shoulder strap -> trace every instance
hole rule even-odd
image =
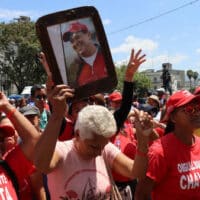
[[[19,187],[17,179],[15,174],[11,168],[9,166],[5,160],[0,160],[0,166],[1,166],[5,169],[11,180],[16,192],[18,199],[19,197]]]
[[[47,120],[49,120],[51,113],[49,110],[46,110],[47,118]]]
[[[112,186],[111,191],[112,189],[112,195],[111,193],[112,197],[111,195],[111,200],[122,200],[122,199],[121,195],[113,178],[111,170],[107,160],[105,157],[105,155],[103,155],[104,162],[106,167],[109,178]]]

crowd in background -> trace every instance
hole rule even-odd
[[[116,199],[200,199],[200,140],[199,136],[200,120],[200,88],[196,88],[194,94],[185,90],[177,91],[172,94],[167,93],[164,88],[160,88],[152,93],[149,93],[141,100],[133,90],[134,75],[139,66],[145,61],[145,55],[140,55],[141,51],[137,52],[133,51],[124,77],[124,87],[122,92],[114,90],[111,94],[100,93],[80,100],[71,101],[67,105],[68,99],[73,99],[74,90],[64,85],[54,85],[48,80],[46,87],[37,84],[32,87],[29,99],[22,98],[16,102],[6,97],[1,91],[0,96],[0,106],[1,114],[0,121],[1,157],[5,162],[6,167],[0,164],[0,171],[4,171],[4,180],[2,179],[3,190],[0,194],[0,199],[87,199],[113,199],[117,195]],[[14,176],[8,172],[14,172]],[[115,185],[117,190],[113,189]]]

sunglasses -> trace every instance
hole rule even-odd
[[[183,107],[182,109],[186,114],[190,114],[191,115],[195,113],[200,112],[200,104],[199,103],[197,104],[192,103],[194,104],[189,104]]]
[[[44,99],[45,101],[47,97],[46,95],[37,95],[35,98],[38,100]]]

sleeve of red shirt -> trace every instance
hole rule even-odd
[[[5,155],[4,159],[8,164],[15,174],[18,179],[22,179],[28,176],[34,172],[35,171],[35,167],[32,162],[28,160],[22,151],[20,147],[21,146],[17,146],[14,148]]]

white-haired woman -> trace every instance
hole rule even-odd
[[[39,169],[45,173],[48,173],[48,184],[52,200],[63,199],[110,199],[111,193],[111,182],[109,177],[108,168],[112,169],[117,172],[125,176],[133,178],[144,176],[147,165],[148,137],[143,134],[151,132],[152,125],[151,120],[147,114],[143,112],[136,113],[138,140],[137,154],[134,161],[127,157],[116,148],[113,144],[109,143],[109,138],[115,134],[116,130],[116,122],[111,112],[104,107],[95,105],[86,107],[80,111],[75,127],[75,135],[74,139],[64,142],[57,142],[57,139],[66,106],[66,98],[73,96],[73,90],[64,85],[58,85],[50,93],[49,98],[51,102],[53,111],[46,128],[37,145],[35,155],[35,164]]]

